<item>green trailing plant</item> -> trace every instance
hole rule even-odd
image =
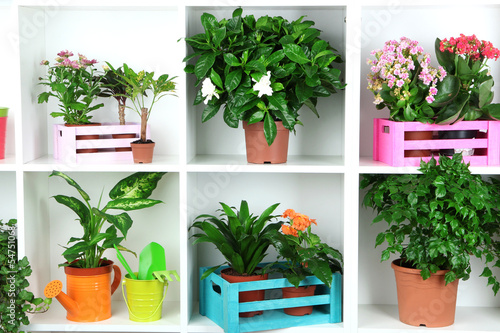
[[[224,107],[224,121],[230,127],[237,128],[240,120],[252,123],[264,121],[264,133],[269,146],[274,140],[277,133],[276,121],[282,121],[285,128],[293,132],[296,124],[302,124],[299,119],[299,110],[304,104],[319,117],[316,107],[318,98],[329,96],[345,86],[341,80],[341,71],[332,64],[342,62],[340,55],[329,43],[319,38],[321,31],[313,27],[314,21],[304,20],[304,16],[291,22],[281,17],[264,16],[256,19],[253,15],[242,16],[242,8],[237,8],[230,19],[217,20],[212,14],[204,13],[200,18],[205,32],[184,39],[194,51],[184,59],[185,63],[196,58],[194,62],[186,64],[185,71],[196,76],[196,87],[202,82],[202,87],[198,90],[194,102],[195,106],[205,101],[206,106],[202,115],[202,122],[206,122],[217,114],[220,108]]]
[[[127,211],[143,209],[160,203],[163,201],[149,198],[155,188],[165,172],[138,172],[126,177],[118,182],[109,192],[110,201],[101,207],[102,194],[96,207],[92,205],[89,195],[81,188],[77,182],[67,175],[58,171],[53,171],[49,177],[59,177],[63,179],[72,187],[77,190],[83,201],[74,197],[63,195],[55,195],[54,199],[59,203],[71,209],[78,217],[83,233],[82,237],[71,237],[67,244],[74,243],[62,253],[67,262],[59,265],[64,267],[69,265],[84,268],[99,267],[102,258],[105,250],[117,246],[119,250],[134,253],[119,244],[125,239],[133,222]],[[122,210],[120,214],[110,214],[109,210]],[[110,225],[103,231],[106,222]]]
[[[71,60],[73,53],[67,50],[59,52],[54,65],[50,66],[48,60],[43,60],[40,64],[48,67],[47,75],[43,78],[39,78],[41,84],[49,87],[49,91],[39,94],[38,99],[38,103],[47,103],[50,97],[54,97],[58,99],[59,103],[59,111],[49,113],[53,117],[63,117],[64,124],[89,124],[91,118],[90,113],[104,106],[102,103],[91,105],[98,97],[101,91],[100,84],[100,76],[96,75],[94,65],[98,62],[95,60],[90,60],[80,54],[77,60]]]
[[[128,85],[123,82],[120,78],[124,74],[121,67],[115,69],[112,65],[107,62],[107,66],[104,68],[105,74],[101,76],[101,88],[102,90],[98,97],[111,97],[115,98],[118,103],[118,109],[119,119],[120,125],[125,125],[125,114],[126,102],[127,98],[126,91]]]
[[[19,331],[22,325],[29,325],[28,313],[39,313],[47,311],[51,303],[51,299],[47,299],[35,297],[33,293],[28,290],[29,284],[27,278],[31,275],[32,271],[28,258],[26,256],[18,261],[18,254],[16,226],[18,220],[10,219],[6,224],[0,219],[0,321],[0,332],[7,333],[15,333],[24,331]]]
[[[207,214],[198,215],[190,229],[198,229],[199,233],[192,234],[192,238],[195,238],[193,244],[205,242],[214,244],[227,261],[224,264],[229,264],[233,270],[242,275],[250,275],[254,274],[258,264],[262,261],[267,254],[266,252],[270,244],[269,239],[265,236],[270,232],[280,228],[281,223],[271,221],[276,217],[271,215],[279,204],[275,204],[265,209],[259,217],[249,213],[248,203],[242,199],[239,210],[221,202],[222,209],[219,217]],[[223,264],[212,267],[202,275],[201,279],[206,278]]]
[[[499,218],[500,197],[499,182],[493,179],[484,181],[480,175],[471,174],[468,164],[462,163],[462,154],[455,154],[451,159],[441,155],[438,165],[434,157],[427,163],[422,161],[418,174],[375,175],[364,175],[360,187],[367,190],[363,203],[367,207],[372,207],[377,214],[372,223],[387,222],[387,229],[376,236],[375,246],[385,244],[386,248],[382,250],[381,261],[388,260],[392,254],[400,254],[404,266],[420,269],[423,280],[430,278],[430,274],[442,269],[449,270],[444,276],[447,284],[457,279],[467,280],[470,276],[471,270],[470,257],[474,256],[482,260],[485,265],[481,276],[486,277],[496,295],[500,287],[497,277],[493,273],[493,267],[500,267]]]
[[[317,224],[316,219],[311,219],[306,215],[298,213],[291,209],[287,209],[282,216],[289,219],[282,226],[280,231],[273,230],[267,234],[267,236],[278,253],[278,259],[283,259],[285,262],[276,262],[268,265],[263,269],[266,271],[276,271],[281,272],[290,283],[296,287],[308,276],[314,275],[329,287],[331,287],[333,277],[332,274],[336,272],[342,272],[342,254],[337,250],[327,244],[322,242],[319,236],[311,232],[311,228],[312,224]]]
[[[160,75],[158,79],[154,79],[155,73],[151,72],[141,71],[137,73],[127,65],[123,63],[123,74],[117,74],[121,81],[122,85],[126,87],[125,93],[116,94],[116,96],[127,97],[132,103],[132,107],[126,106],[135,111],[141,118],[141,129],[140,142],[145,143],[147,142],[146,136],[147,124],[154,105],[163,97],[169,95],[175,95],[176,84],[173,80],[177,77],[171,77],[167,74]]]

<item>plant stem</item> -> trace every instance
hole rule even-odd
[[[146,142],[146,134],[148,115],[148,108],[141,108],[141,140],[142,142]]]

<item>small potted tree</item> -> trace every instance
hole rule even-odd
[[[311,228],[312,224],[318,225],[315,219],[310,219],[309,216],[296,212],[292,209],[287,209],[281,217],[289,219],[282,225],[280,230],[273,230],[267,236],[278,253],[278,259],[282,259],[285,261],[269,264],[264,270],[275,270],[281,272],[286,279],[294,286],[283,288],[283,298],[313,296],[317,285],[303,286],[298,285],[308,276],[314,275],[327,286],[331,287],[333,278],[332,274],[336,272],[342,272],[342,254],[337,250],[322,242],[319,236],[311,232]],[[303,307],[285,308],[284,312],[289,315],[300,316],[313,313],[313,306],[305,306]]]
[[[186,42],[194,51],[183,60],[187,62],[197,57],[194,62],[186,64],[185,71],[196,76],[196,86],[202,84],[195,97],[194,104],[206,103],[201,119],[205,122],[212,118],[223,106],[225,123],[232,128],[237,128],[240,121],[243,121],[247,146],[247,161],[253,163],[283,163],[287,161],[288,138],[289,132],[295,130],[295,126],[302,124],[299,118],[299,111],[304,104],[319,117],[316,107],[318,98],[327,97],[345,87],[341,79],[341,71],[333,65],[342,62],[340,55],[329,43],[319,38],[321,31],[313,27],[314,21],[304,21],[302,17],[294,21],[289,21],[281,17],[264,16],[256,19],[253,15],[243,16],[243,9],[237,8],[230,19],[217,20],[212,14],[204,13],[200,18],[205,32],[186,38]]]
[[[267,279],[268,275],[263,273],[258,266],[267,254],[266,252],[270,244],[267,234],[280,228],[280,223],[272,222],[275,216],[271,215],[279,204],[272,205],[258,216],[250,214],[247,202],[242,199],[239,210],[221,202],[222,210],[220,217],[207,214],[198,215],[190,229],[198,229],[199,233],[193,234],[194,244],[205,242],[214,244],[227,261],[223,264],[229,264],[229,268],[222,270],[221,277],[232,283],[263,280]],[[246,302],[264,300],[264,290],[241,292],[239,296],[240,302]],[[205,272],[201,277],[202,280],[220,268],[222,264],[213,267]],[[239,317],[252,317],[263,311],[241,312]]]
[[[119,96],[127,97],[131,101],[133,106],[128,108],[133,109],[141,118],[141,124],[140,139],[131,143],[132,151],[135,163],[151,163],[153,158],[153,151],[155,146],[154,142],[146,137],[147,128],[147,124],[155,103],[159,101],[162,97],[169,95],[175,95],[176,83],[173,81],[176,77],[171,77],[167,74],[160,75],[158,79],[154,79],[155,72],[141,71],[137,73],[125,64],[123,64],[123,74],[117,74],[125,87],[126,85],[125,93],[115,94]],[[150,95],[148,99],[148,92]]]
[[[484,260],[484,269],[481,275],[487,278],[495,294],[500,290],[500,285],[491,268],[500,264],[498,255],[500,247],[498,240],[499,224],[499,185],[497,181],[487,181],[469,171],[468,164],[462,163],[462,154],[455,154],[452,158],[441,156],[438,163],[433,157],[428,163],[422,162],[418,174],[374,175],[364,175],[360,188],[367,190],[363,203],[365,207],[372,207],[377,213],[373,223],[388,222],[387,229],[376,236],[376,246],[387,244],[381,255],[382,261],[389,260],[392,254],[399,254],[400,258],[392,262],[392,267],[395,271],[398,294],[399,317],[402,322],[416,326],[438,327],[451,325],[454,321],[458,280],[468,280],[471,272],[470,256]],[[444,310],[438,315],[426,316],[436,303]],[[400,279],[406,279],[403,284]]]
[[[49,283],[45,289],[45,296],[50,297],[56,297],[67,310],[67,319],[82,322],[92,322],[108,319],[111,315],[111,306],[110,297],[120,283],[121,275],[119,268],[104,257],[104,251],[116,246],[122,251],[130,251],[120,244],[126,237],[133,222],[127,211],[142,209],[156,205],[162,201],[149,198],[155,188],[165,172],[137,172],[119,181],[109,192],[110,201],[101,207],[101,199],[96,207],[92,205],[88,194],[81,188],[77,182],[67,175],[58,171],[53,171],[50,177],[59,177],[76,190],[84,201],[71,196],[61,195],[54,195],[55,200],[75,212],[84,232],[80,237],[71,237],[68,242],[71,246],[65,247],[63,254],[66,261],[59,266],[64,266],[67,280],[67,295],[61,292],[62,283],[56,280]],[[109,210],[122,210],[120,214],[111,214]],[[111,273],[113,269],[115,275],[111,286]],[[106,221],[108,226],[104,229]]]

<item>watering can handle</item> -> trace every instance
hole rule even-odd
[[[144,318],[141,318],[135,315],[138,319],[143,320],[147,320],[153,317],[161,307],[165,298],[166,294],[166,292],[164,292],[162,298],[154,312],[149,316]],[[134,314],[133,313],[130,308],[127,300],[125,291],[124,290],[124,286],[126,282],[124,279],[122,282],[122,294],[125,301],[127,307],[130,313]]]
[[[111,287],[111,296],[115,292],[119,285],[121,280],[121,271],[118,265],[113,265],[114,277]]]

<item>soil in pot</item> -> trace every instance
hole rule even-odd
[[[314,296],[316,285],[311,285],[309,286],[304,286],[296,288],[297,287],[290,287],[282,288],[283,298],[290,298],[301,297]],[[313,306],[300,306],[302,307],[285,308],[284,311],[286,314],[296,316],[302,316],[311,314],[313,310]]]
[[[407,140],[432,140],[433,136],[433,132],[431,131],[410,131],[404,133],[404,139]],[[421,150],[405,150],[404,152],[404,156],[407,157],[426,157],[431,155],[431,150],[429,149],[423,149]]]
[[[458,284],[458,280],[445,285],[444,276],[448,270],[440,270],[435,273],[432,273],[430,278],[423,280],[418,269],[409,268],[400,266],[401,258],[392,262],[391,266],[395,272],[398,302],[399,318],[401,322],[414,326],[439,327],[445,327],[453,324],[455,319],[456,301]]]
[[[268,278],[268,274],[260,275],[262,274],[248,275],[240,275],[231,268],[226,268],[221,271],[221,277],[227,281],[233,283],[267,280]],[[265,294],[265,290],[257,290],[253,291],[247,291],[239,293],[239,302],[241,303],[245,302],[260,301],[264,300]],[[250,312],[246,312],[240,313],[239,317],[251,317],[262,314],[264,311],[252,311]]]
[[[152,163],[155,144],[152,140],[148,140],[144,142],[140,140],[135,140],[137,141],[131,142],[131,145],[134,163]]]

